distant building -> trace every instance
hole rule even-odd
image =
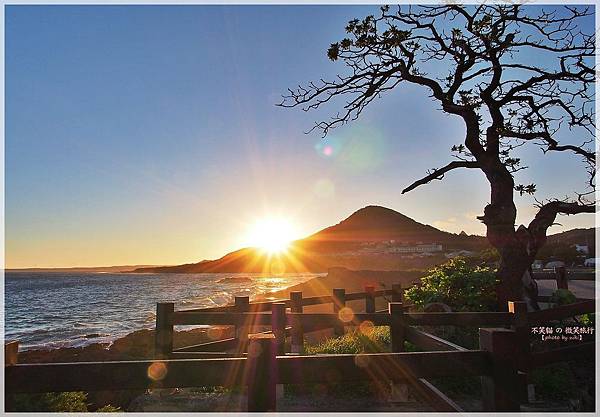
[[[445,254],[445,258],[452,259],[458,257],[468,257],[472,256],[476,254],[477,253],[473,251],[463,250],[458,250],[460,251],[456,251]]]
[[[361,245],[360,253],[399,254],[428,254],[443,251],[443,245],[436,243],[415,243],[417,244],[402,243],[391,240],[391,241],[366,243]]]
[[[433,243],[429,243],[431,244],[427,244],[407,245],[395,246],[388,248],[387,253],[429,253],[440,252],[444,249],[441,244]]]

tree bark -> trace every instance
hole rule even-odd
[[[538,248],[531,244],[532,237],[527,229],[522,226],[515,232],[515,224],[517,211],[514,202],[514,182],[512,174],[497,160],[485,167],[484,171],[491,187],[491,203],[485,207],[484,215],[479,218],[487,227],[487,238],[491,245],[497,249],[500,255],[500,263],[497,275],[499,281],[496,288],[499,309],[504,311],[508,310],[508,301],[526,301],[530,310],[540,309],[537,303],[537,286],[533,280],[530,268]]]

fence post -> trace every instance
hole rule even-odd
[[[339,312],[345,305],[345,289],[341,288],[334,288],[332,294],[333,308],[333,312],[339,316]],[[344,333],[344,326],[340,319],[338,320],[339,324],[334,325],[334,336],[342,336]]]
[[[482,377],[482,391],[483,411],[506,412],[516,412],[520,411],[520,399],[518,391],[518,382],[517,367],[515,361],[515,357],[518,349],[515,339],[515,331],[501,328],[480,328],[480,333],[479,337],[480,349],[490,352],[491,358],[491,367],[490,374]]]
[[[365,293],[365,312],[368,313],[374,313],[375,311],[375,296],[374,298],[375,287],[371,285],[364,287]]]
[[[396,284],[392,284],[392,302],[403,302],[403,293],[402,284],[398,283]]]
[[[527,381],[528,381],[527,373],[529,365],[530,353],[530,330],[527,318],[527,303],[522,301],[508,301],[508,311],[513,314],[513,323],[512,328],[515,332],[515,336],[517,347],[517,352],[518,356],[516,358],[517,368],[519,372],[520,398],[523,403],[528,403],[530,388]]]
[[[248,345],[249,324],[246,320],[236,326],[235,336],[238,341],[237,349],[239,354],[245,352]],[[249,298],[248,296],[236,296],[234,300],[236,313],[244,313],[250,311]]]
[[[390,316],[391,321],[390,324],[390,334],[391,338],[392,352],[400,352],[404,351],[405,331],[405,325],[403,316],[404,310],[403,303],[399,302],[393,302],[388,304],[388,309]]]
[[[155,357],[166,359],[171,355],[173,348],[173,325],[174,303],[170,302],[162,302],[157,304],[155,337]]]
[[[250,334],[249,339],[247,363],[248,369],[248,378],[247,383],[248,387],[247,406],[249,412],[268,412],[276,411],[276,390],[277,376],[276,339],[274,334]]]
[[[4,349],[5,355],[5,366],[9,366],[16,365],[18,361],[18,353],[19,341],[10,341],[5,343]]]
[[[568,283],[566,275],[566,271],[565,267],[555,267],[554,270],[556,278],[557,288],[558,289],[563,289],[568,290]]]
[[[300,318],[293,316],[291,327],[292,325],[291,334],[291,352],[293,353],[302,354],[303,352],[304,336]],[[302,291],[290,291],[291,309],[291,313],[303,313]]]
[[[18,353],[19,341],[10,341],[5,343],[4,349],[5,363],[5,367],[12,366],[16,365],[18,361]],[[5,391],[5,398],[4,411],[6,412],[15,411],[14,404],[14,394],[7,394]]]
[[[285,338],[286,316],[286,307],[285,303],[272,303],[272,332],[275,336],[276,340],[276,355],[285,355]]]
[[[394,353],[404,351],[405,334],[406,334],[404,318],[403,316],[405,310],[402,302],[392,302],[388,304],[388,311],[390,315],[390,320],[391,351]],[[390,385],[390,400],[394,402],[407,402],[409,399],[409,388],[407,383],[396,383],[392,382]]]

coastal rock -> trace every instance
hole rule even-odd
[[[81,347],[70,347],[54,349],[40,349],[23,351],[18,354],[18,363],[74,362],[81,361],[103,361],[149,359],[154,356],[154,330],[148,329],[142,329],[115,340],[112,344],[104,343],[96,343]],[[203,327],[184,331],[175,331],[174,336],[174,348],[182,347],[205,342],[212,341],[210,332]],[[231,337],[231,329],[224,327],[218,334],[224,338]]]
[[[105,343],[96,343],[81,347],[77,347],[50,349],[40,349],[23,351],[18,354],[18,363],[51,363],[130,360],[150,359],[154,357],[154,330],[141,329],[116,340],[111,344]],[[136,390],[118,391],[97,391],[88,393],[89,407],[91,411],[108,404],[127,410],[132,400],[143,394],[145,390]],[[182,347],[205,342],[212,340],[210,332],[202,327],[185,331],[175,331],[174,336],[174,348]],[[218,331],[219,338],[232,337],[232,331],[229,327],[215,327]]]

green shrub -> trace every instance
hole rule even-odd
[[[15,395],[15,402],[14,400],[15,411],[44,412],[87,412],[87,394],[83,392],[62,392],[60,393],[26,394],[21,394]]]
[[[578,320],[582,325],[586,326],[595,327],[595,315],[592,313],[588,313],[578,316]]]
[[[550,298],[550,302],[556,305],[562,305],[576,303],[577,301],[576,296],[570,291],[566,289],[558,289],[553,292]]]
[[[97,409],[96,412],[120,412],[124,411],[119,407],[116,407],[111,405],[107,405]]]
[[[23,394],[16,394],[14,397],[14,411],[23,412],[88,412],[87,393],[83,392],[61,392],[59,393]],[[111,405],[106,405],[97,409],[97,412],[118,412],[123,411],[119,408]]]
[[[489,311],[497,309],[497,305],[495,289],[497,282],[495,271],[489,267],[477,266],[472,266],[463,258],[455,258],[428,271],[427,275],[421,278],[421,284],[410,288],[405,291],[405,298],[421,308],[430,303],[445,303],[454,311]]]
[[[530,375],[532,383],[535,384],[536,394],[546,399],[558,400],[562,400],[570,398],[576,394],[577,386],[574,376],[567,363],[557,363],[533,370]]]

